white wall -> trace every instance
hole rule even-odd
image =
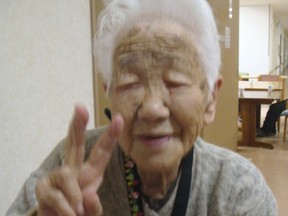
[[[275,72],[273,71],[274,69],[274,37],[275,39],[274,30],[275,23],[274,16],[274,12],[270,6],[270,15],[269,19],[270,19],[269,25],[270,23],[269,28],[270,35],[269,38],[269,72]]]
[[[287,69],[288,65],[288,33],[286,33],[285,36],[284,51],[284,67],[286,67]]]
[[[273,63],[273,69],[280,66],[280,59],[279,56],[281,50],[281,55],[282,61],[281,63],[283,63],[284,49],[284,43],[285,33],[283,28],[281,24],[275,16],[274,20],[273,33],[274,37],[273,40],[273,51],[272,49],[273,60],[272,65]],[[274,71],[278,73],[278,74],[281,73],[284,68],[281,65],[281,67]],[[282,39],[282,43],[280,42],[280,38]],[[281,48],[280,50],[280,46],[281,44]],[[281,36],[283,37],[280,37]]]
[[[73,107],[76,102],[84,103],[88,108],[91,116],[89,126],[93,127],[94,118],[93,109],[93,96],[90,29],[90,15],[89,0],[51,0],[47,1],[29,0],[0,0],[0,136],[0,150],[1,154],[0,161],[1,166],[0,179],[0,190],[1,194],[0,203],[0,215],[4,215],[8,207],[14,199],[22,184],[31,171],[35,169],[60,139],[65,136],[70,118],[73,112]]]
[[[239,72],[248,72],[252,76],[256,76],[265,73],[269,73],[269,16],[269,5],[264,5],[258,6],[240,6],[239,33]]]

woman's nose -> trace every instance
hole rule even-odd
[[[139,108],[137,114],[139,119],[146,121],[160,121],[166,119],[168,116],[169,118],[169,109],[165,103],[164,100],[160,94],[157,94],[149,93],[145,95]]]

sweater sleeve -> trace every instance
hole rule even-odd
[[[239,176],[235,183],[235,190],[239,192],[236,197],[235,204],[233,210],[233,215],[258,216],[277,216],[277,205],[276,200],[274,196],[269,187],[268,187],[264,178],[262,175],[256,168],[252,167],[252,172],[248,173],[245,175]]]
[[[64,158],[64,146],[65,140],[62,140],[52,151],[44,161],[39,167],[38,169],[33,172],[25,182],[17,196],[15,200],[7,211],[6,216],[19,216],[36,215],[37,201],[35,193],[35,189],[36,183],[41,177],[48,175],[49,172],[62,165]],[[106,127],[105,126],[100,128],[87,131],[86,133],[85,146],[85,161],[88,157],[97,139],[99,138]]]
[[[268,186],[262,174],[258,168],[247,159],[232,151],[209,144],[199,139],[194,146],[194,156],[193,167],[191,199],[188,210],[194,213],[191,215],[212,215],[254,216],[277,216],[277,205],[276,200],[272,192]]]
[[[63,152],[64,140],[63,140],[56,146],[48,156],[42,163],[38,168],[38,169],[31,173],[27,180],[25,182],[13,203],[12,204],[9,208],[6,214],[6,216],[16,216],[33,215],[37,206],[37,201],[35,193],[35,187],[37,180],[46,175],[52,170],[56,168],[57,167],[61,166],[63,158]]]

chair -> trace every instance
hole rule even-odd
[[[279,82],[279,83],[281,90],[281,100],[283,100],[285,96],[285,79],[282,79],[282,77],[278,75],[268,74],[262,74],[258,76],[258,81],[275,82]],[[277,122],[277,129],[279,133],[280,131],[280,117]],[[260,117],[260,113],[257,113],[259,117],[258,116],[258,120]],[[262,108],[257,108],[260,109]],[[260,112],[259,110],[258,112]]]
[[[286,141],[287,127],[288,112],[288,100],[286,103],[286,110],[285,110],[282,112],[280,117],[283,116],[284,116],[284,126],[283,135],[283,139],[284,143]]]
[[[283,138],[284,143],[286,141],[287,127],[288,112],[288,110],[286,110],[282,112],[281,116],[284,116],[284,123]]]
[[[258,81],[281,81],[281,77],[278,75],[264,74],[262,74],[258,76]]]
[[[258,81],[260,81],[273,82],[270,84],[278,82],[278,88],[281,88],[278,90],[281,90],[281,100],[284,100],[285,99],[285,95],[286,83],[287,76],[276,75],[268,74],[262,74],[258,76]]]
[[[249,81],[249,73],[247,72],[239,72],[238,77],[239,82],[240,80],[245,81]]]

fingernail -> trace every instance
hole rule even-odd
[[[84,208],[82,203],[78,203],[77,208],[77,214],[80,215],[84,215]]]
[[[123,119],[120,114],[116,114],[113,118],[113,122],[111,130],[112,134],[112,136],[116,138],[117,137],[118,139],[119,133],[120,131],[121,133],[123,126]]]

